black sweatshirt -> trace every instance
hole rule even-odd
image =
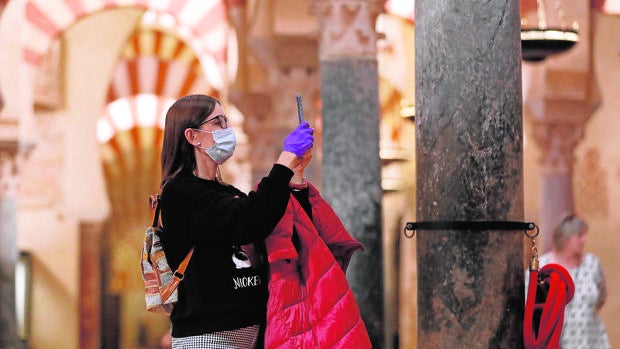
[[[163,189],[160,201],[162,222],[164,229],[161,240],[169,264],[174,271],[193,245],[195,250],[179,288],[179,299],[171,315],[173,337],[184,337],[219,331],[236,329],[263,322],[265,318],[267,297],[267,270],[264,261],[264,239],[275,227],[284,213],[291,193],[288,184],[293,174],[289,168],[275,164],[268,176],[263,178],[256,190],[247,195],[234,187],[190,175],[179,175],[168,182]],[[307,202],[307,190],[296,193],[296,197],[304,195]]]

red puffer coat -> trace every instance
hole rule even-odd
[[[269,297],[267,308],[267,321],[265,337],[265,349],[281,348],[322,348],[371,348],[370,340],[353,293],[348,284],[345,273],[352,254],[359,249],[363,250],[363,246],[349,234],[332,208],[320,195],[316,188],[309,183],[309,200],[312,207],[313,223],[292,194],[285,214],[266,242],[268,258],[270,264]],[[299,239],[297,248],[292,244],[293,226]]]

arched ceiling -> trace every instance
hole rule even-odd
[[[228,33],[227,26],[225,5],[223,0],[174,0],[168,1],[150,0],[27,0],[25,4],[25,14],[26,18],[25,35],[22,52],[25,61],[36,66],[41,62],[53,40],[67,28],[85,16],[101,10],[118,7],[133,7],[147,10],[144,19],[147,24],[172,31],[186,42],[192,49],[203,66],[216,66],[220,72],[218,79],[212,78],[215,84],[223,82],[223,71],[226,58]]]
[[[140,94],[151,94],[176,99],[184,95],[197,92],[211,94],[218,94],[207,79],[218,73],[209,70],[205,73],[200,62],[191,47],[177,36],[168,32],[156,29],[139,28],[131,37],[120,56],[110,86],[108,94],[108,101],[111,102],[119,98],[133,96]]]

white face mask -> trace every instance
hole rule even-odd
[[[211,133],[215,142],[215,144],[208,148],[196,146],[201,149],[218,164],[222,164],[233,155],[236,145],[236,138],[232,127],[228,127],[228,128],[211,131],[196,129],[196,131],[201,132]]]

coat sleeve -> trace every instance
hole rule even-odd
[[[309,189],[309,199],[312,209],[313,223],[325,243],[344,272],[346,272],[351,258],[354,252],[358,250],[364,251],[364,247],[361,243],[351,236],[340,219],[337,215],[332,207],[327,201],[323,199],[318,190],[310,183],[308,183]]]
[[[298,253],[292,241],[294,218],[294,213],[293,196],[292,193],[284,214],[270,235],[266,238],[265,242],[267,253],[267,257],[269,264],[279,260],[296,260],[298,257]]]

